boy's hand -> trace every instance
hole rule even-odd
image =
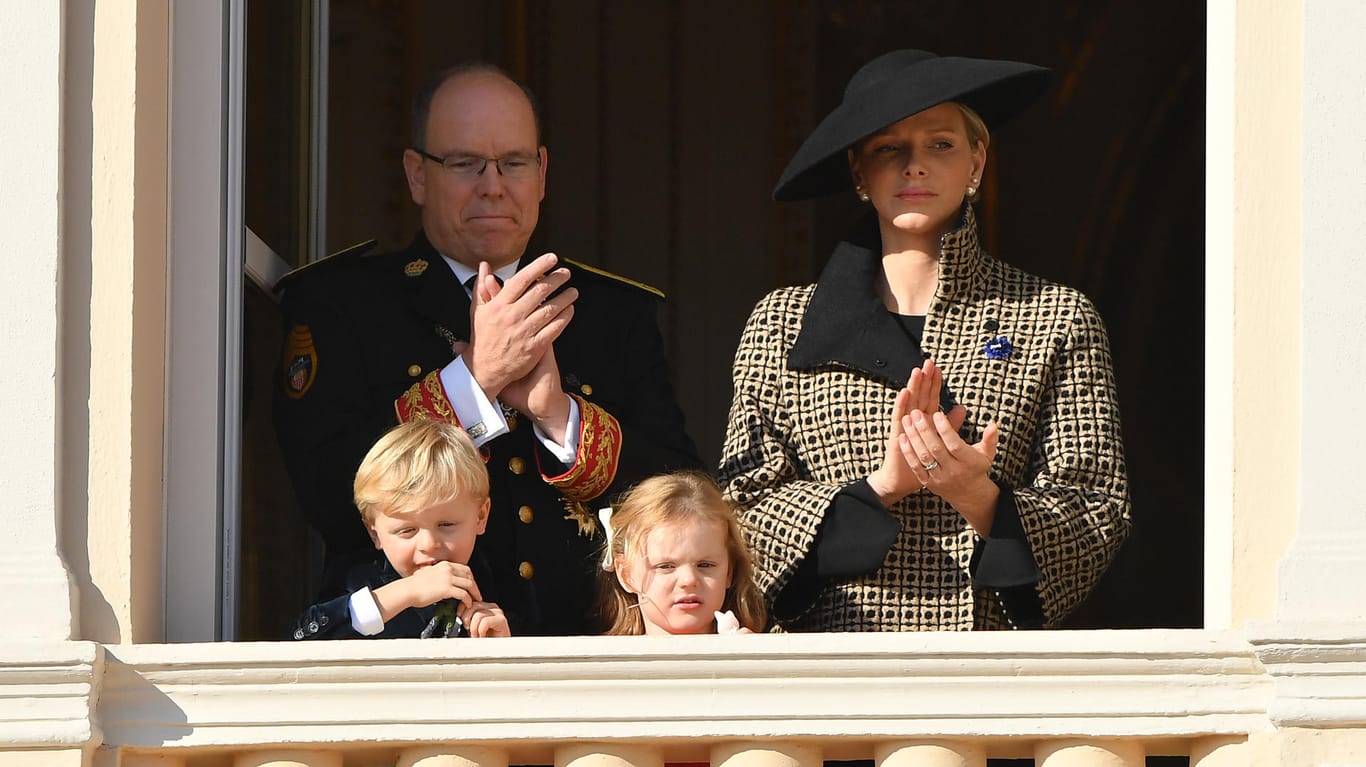
[[[461,609],[460,616],[461,620],[465,625],[471,637],[507,637],[511,636],[510,628],[506,617],[501,609],[494,603],[477,601]]]
[[[404,610],[413,607],[426,607],[444,599],[455,599],[462,603],[462,609],[469,609],[471,605],[482,602],[482,598],[472,573],[466,565],[453,562],[441,562],[422,568],[412,574],[372,591],[373,596],[380,610],[381,616],[386,623]]]

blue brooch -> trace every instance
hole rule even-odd
[[[984,350],[987,358],[994,360],[1000,360],[1009,358],[1013,350],[1010,340],[1004,336],[997,336],[987,342]]]

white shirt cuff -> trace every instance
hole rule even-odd
[[[581,415],[578,403],[573,397],[569,397],[570,405],[565,434],[565,444],[561,446],[544,433],[539,427],[533,424],[534,433],[543,446],[562,464],[566,467],[572,467],[576,461],[579,439],[579,434],[581,422]]]
[[[477,447],[509,431],[500,407],[489,400],[460,357],[458,356],[441,370],[440,377],[442,385],[460,423]]]
[[[378,634],[384,630],[384,623],[378,606],[369,588],[364,586],[350,596],[350,605],[351,623],[354,630],[358,633],[365,636],[372,636]]]

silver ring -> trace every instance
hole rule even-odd
[[[922,468],[927,472],[929,472],[940,467],[939,461],[935,460],[928,464],[922,464]]]

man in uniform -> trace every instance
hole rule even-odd
[[[529,92],[500,70],[480,63],[446,71],[415,99],[413,144],[402,157],[410,192],[421,211],[423,229],[406,250],[385,255],[339,254],[284,280],[282,307],[287,328],[274,415],[296,495],[326,544],[322,597],[338,594],[348,568],[375,553],[350,497],[354,472],[371,444],[399,419],[438,418],[460,423],[485,454],[491,477],[492,513],[478,546],[494,571],[494,588],[516,634],[550,635],[594,633],[595,559],[603,538],[593,513],[629,485],[653,473],[701,466],[672,391],[655,316],[658,290],[546,254],[534,259],[525,253],[544,195],[548,159]]]

